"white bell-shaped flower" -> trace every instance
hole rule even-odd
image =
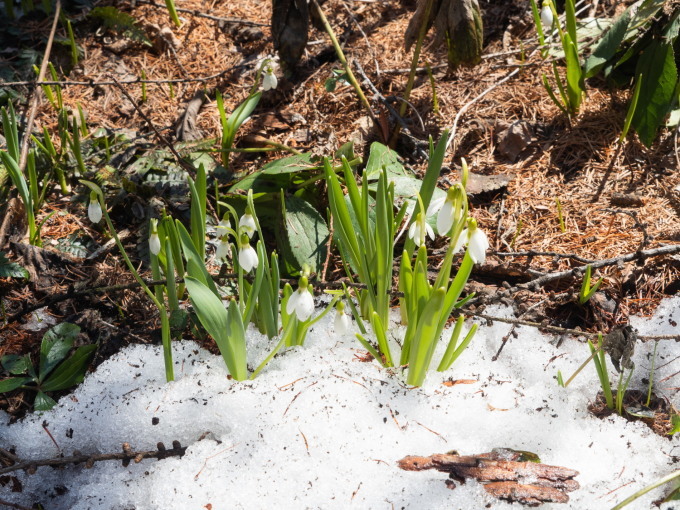
[[[219,261],[231,257],[231,249],[230,245],[228,241],[228,238],[225,234],[220,240],[217,246],[216,251],[215,258]],[[257,267],[257,261],[254,266]],[[255,250],[251,248],[253,251]]]
[[[257,267],[259,262],[257,253],[255,249],[249,244],[247,235],[243,235],[241,239],[239,253],[238,258],[239,264],[243,269],[244,271],[249,272],[253,269]]]
[[[248,235],[249,238],[252,238],[256,230],[256,225],[255,220],[253,216],[247,208],[245,214],[240,217],[239,222],[239,227],[240,231]]]
[[[228,231],[231,227],[231,221],[230,223],[228,212],[219,222],[215,229],[218,237],[223,237],[227,235]]]
[[[422,213],[418,213],[415,221],[411,225],[409,229],[408,235],[418,246],[425,245],[426,235],[433,241],[435,237],[432,227],[426,222],[425,217]]]
[[[554,19],[552,9],[548,3],[544,3],[540,13],[541,23],[545,29],[551,29],[553,24]]]
[[[485,262],[486,252],[490,246],[486,235],[484,231],[477,227],[476,220],[470,218],[468,221],[468,227],[461,232],[453,251],[458,251],[464,246],[468,246],[468,251],[473,262],[482,264]]]
[[[159,255],[161,248],[161,244],[159,236],[157,232],[152,232],[149,238],[149,248],[150,252],[154,255]]]
[[[99,223],[101,220],[103,215],[101,206],[96,193],[93,190],[90,194],[90,199],[88,207],[88,216],[90,220],[94,223]]]
[[[427,211],[426,215],[430,216],[437,213],[437,230],[440,235],[448,235],[456,221],[460,221],[465,213],[465,191],[461,184],[457,184],[448,189],[446,196],[431,201]]]
[[[334,322],[334,332],[339,335],[343,335],[348,332],[351,324],[351,319],[344,311],[345,304],[341,301],[336,305],[336,312]]]
[[[307,278],[304,276],[300,278],[298,289],[290,296],[286,305],[286,312],[289,316],[295,313],[299,321],[306,321],[312,315],[314,308],[314,303],[312,294],[310,292]]]
[[[276,65],[275,61],[271,59],[266,59],[263,68],[263,72],[262,87],[264,91],[276,89],[278,84],[278,80],[276,74],[276,70],[278,66]]]

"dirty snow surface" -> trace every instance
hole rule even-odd
[[[8,415],[0,415],[0,447],[13,447],[22,459],[48,458],[78,450],[84,453],[118,452],[125,441],[135,450],[154,450],[160,440],[170,449],[173,439],[188,447],[184,457],[145,461],[122,468],[120,462],[98,462],[94,467],[40,468],[34,476],[15,472],[24,490],[11,493],[11,483],[0,486],[0,499],[29,507],[38,501],[49,509],[318,509],[440,509],[521,508],[492,498],[473,480],[452,490],[445,487],[446,474],[433,471],[409,472],[400,470],[395,463],[406,455],[427,455],[455,450],[466,456],[505,447],[536,452],[543,462],[577,470],[581,489],[570,493],[570,503],[542,508],[606,509],[679,466],[673,462],[680,456],[680,438],[660,438],[644,425],[613,416],[600,421],[586,410],[600,388],[591,363],[566,390],[558,387],[555,378],[558,368],[567,377],[589,356],[587,345],[568,337],[558,349],[554,338],[521,326],[508,341],[497,361],[491,360],[511,326],[499,322],[482,325],[469,348],[447,373],[431,372],[423,388],[408,388],[402,370],[384,370],[375,362],[359,361],[360,346],[351,334],[340,337],[332,333],[332,313],[312,329],[304,346],[280,354],[253,382],[230,381],[221,358],[205,352],[192,342],[174,343],[177,381],[165,383],[161,347],[135,345],[106,361],[69,396],[63,397],[52,411],[9,425]],[[663,340],[658,346],[654,390],[677,406],[678,376],[667,378],[678,371],[680,344]],[[680,298],[664,301],[652,319],[635,318],[631,321],[641,334],[680,334]],[[647,391],[643,379],[649,378],[653,343],[638,343],[634,359],[637,367],[630,387]],[[273,344],[251,329],[249,336],[249,361],[256,366]],[[627,508],[649,508],[665,491],[659,488]],[[389,334],[400,339],[404,331],[394,324]],[[507,315],[505,308],[488,308],[490,315]],[[441,383],[450,379],[464,381],[449,387]],[[434,359],[435,367],[444,348],[442,344]]]

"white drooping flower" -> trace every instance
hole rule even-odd
[[[408,235],[417,245],[421,246],[425,244],[426,235],[430,237],[431,241],[435,239],[434,231],[430,225],[426,222],[425,217],[422,213],[418,213],[415,221],[411,225],[409,229]]]
[[[551,7],[548,3],[544,3],[540,13],[541,22],[544,28],[551,29],[553,24],[553,15]]]
[[[252,238],[257,227],[253,216],[247,208],[245,214],[240,217],[239,222],[239,227],[240,231],[248,235],[249,238]]]
[[[274,61],[270,59],[267,59],[264,64],[263,71],[262,87],[264,91],[276,89],[278,84],[278,80],[276,74],[276,65]]]
[[[431,201],[426,213],[426,217],[437,213],[437,230],[440,236],[448,235],[454,224],[462,219],[465,214],[465,206],[466,200],[464,187],[459,182],[448,189],[446,196]]]
[[[227,235],[228,231],[231,227],[231,221],[230,223],[228,212],[219,222],[215,229],[218,237],[222,238]]]
[[[343,335],[347,333],[350,327],[351,321],[350,317],[344,312],[345,302],[339,301],[336,307],[336,312],[334,322],[334,332],[339,335]]]
[[[486,252],[489,247],[489,243],[486,235],[483,230],[477,227],[476,219],[470,218],[468,221],[468,227],[462,231],[458,239],[454,248],[454,252],[460,250],[463,246],[467,246],[470,257],[475,264],[478,263],[483,264],[486,257]]]
[[[154,255],[158,255],[160,252],[161,248],[161,244],[158,233],[156,232],[152,232],[149,238],[149,248],[150,252]]]
[[[249,272],[258,266],[258,256],[256,250],[250,245],[248,241],[248,237],[245,235],[241,238],[240,247],[238,258],[239,264],[243,269],[244,271]]]
[[[226,258],[231,257],[231,248],[226,235],[221,237],[216,249],[215,257],[218,261]],[[257,267],[257,263],[256,261],[255,267]]]
[[[294,311],[299,321],[306,321],[312,315],[314,308],[314,304],[313,297],[310,292],[307,278],[303,275],[299,281],[298,289],[290,296],[286,305],[286,313],[291,316]]]
[[[96,193],[93,190],[90,194],[90,199],[88,207],[88,216],[90,220],[94,223],[99,223],[102,218],[102,209]]]

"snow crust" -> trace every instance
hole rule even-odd
[[[40,501],[48,509],[306,509],[458,509],[463,510],[523,508],[490,498],[479,484],[471,480],[452,491],[443,485],[448,475],[434,471],[408,472],[400,470],[395,463],[406,455],[427,455],[455,450],[462,454],[479,454],[500,446],[536,452],[544,463],[576,469],[581,489],[570,494],[570,504],[545,505],[541,508],[608,509],[632,493],[677,468],[680,440],[657,437],[643,424],[615,416],[600,421],[586,410],[600,388],[594,368],[589,365],[566,390],[558,387],[555,378],[558,368],[567,377],[589,356],[588,346],[568,337],[558,349],[556,339],[525,327],[516,328],[517,337],[510,336],[497,361],[491,361],[511,326],[502,323],[482,324],[468,349],[447,373],[430,372],[423,388],[407,388],[402,370],[384,370],[375,362],[358,361],[361,350],[352,333],[338,337],[332,331],[333,313],[312,328],[304,346],[281,354],[252,382],[229,381],[223,361],[189,341],[174,343],[176,382],[165,383],[161,347],[133,345],[107,361],[69,396],[63,397],[53,410],[10,425],[7,414],[0,414],[0,447],[15,446],[17,455],[24,459],[51,457],[78,449],[87,454],[120,451],[122,442],[129,442],[134,450],[154,450],[160,440],[170,449],[173,439],[188,447],[185,457],[146,461],[123,468],[118,462],[99,462],[94,467],[40,468],[36,474],[15,473],[23,485],[23,493],[11,493],[8,485],[0,488],[0,498],[30,507]],[[658,346],[654,389],[678,407],[678,376],[666,378],[678,370],[679,343],[663,340]],[[680,297],[664,301],[652,319],[635,318],[631,321],[641,334],[680,334]],[[630,387],[647,391],[642,379],[649,377],[653,343],[638,343],[634,359],[637,368]],[[251,328],[249,332],[249,361],[255,367],[273,344]],[[659,488],[627,508],[644,509],[665,492]],[[487,308],[489,315],[510,315],[506,308]],[[394,325],[389,334],[402,339],[402,327]],[[59,446],[59,451],[42,426],[44,422]],[[453,386],[441,384],[450,379],[467,381]],[[442,341],[433,365],[438,362],[445,346]]]

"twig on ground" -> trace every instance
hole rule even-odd
[[[553,252],[544,252],[529,250],[530,251],[510,252],[502,252],[498,251],[494,252],[494,256],[505,257],[526,257],[531,258],[541,256],[549,256],[559,260],[560,259],[571,259],[586,264],[591,264],[597,261],[596,260],[588,259],[575,254],[568,254]]]
[[[596,261],[589,263],[592,269],[615,265],[621,263],[639,260],[643,260],[650,257],[673,254],[680,252],[680,245],[669,245],[653,249],[631,253],[617,257]],[[545,274],[535,279],[523,284],[518,284],[519,288],[530,290],[535,290],[551,282],[565,278],[570,278],[584,273],[586,267],[579,267],[569,270],[561,271]]]
[[[181,457],[185,454],[187,447],[182,447],[179,441],[176,440],[172,442],[173,449],[166,449],[163,443],[159,442],[155,451],[132,451],[129,443],[123,443],[122,447],[123,451],[118,453],[112,453],[88,455],[84,455],[78,451],[74,451],[72,456],[68,456],[49,459],[41,459],[18,462],[12,465],[0,469],[0,475],[20,470],[26,470],[28,474],[34,474],[38,467],[45,466],[57,467],[72,464],[77,465],[85,462],[85,468],[90,468],[97,462],[112,460],[121,460],[125,468],[132,461],[138,463],[145,459],[154,458],[160,460],[170,457]],[[9,460],[15,462],[16,456],[12,456],[15,458]],[[5,454],[0,450],[0,457]]]

